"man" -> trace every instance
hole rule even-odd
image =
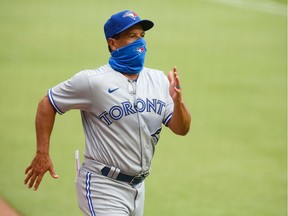
[[[104,30],[111,56],[108,64],[93,70],[86,70],[80,72],[70,79],[50,89],[47,95],[39,102],[36,117],[37,152],[31,164],[26,170],[27,177],[24,182],[29,188],[33,187],[36,191],[46,171],[54,178],[58,178],[49,155],[49,142],[55,118],[56,112],[62,114],[72,109],[80,109],[86,142],[84,160],[78,176],[76,184],[79,206],[85,215],[112,215],[143,215],[144,203],[144,179],[148,176],[155,147],[160,137],[162,124],[170,128],[175,134],[186,135],[189,130],[191,118],[188,110],[183,101],[178,74],[176,67],[168,74],[168,78],[160,71],[143,67],[146,51],[145,32],[153,27],[153,22],[149,20],[143,20],[134,12],[127,10],[115,14],[105,23]]]

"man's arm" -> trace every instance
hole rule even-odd
[[[174,102],[174,108],[172,117],[168,123],[168,127],[176,134],[181,135],[185,135],[189,132],[191,120],[191,116],[189,111],[186,106],[182,98],[182,94],[180,84],[178,73],[176,67],[173,67],[173,72],[169,72],[168,77],[170,84],[169,90],[170,94]]]
[[[58,175],[55,173],[53,165],[49,155],[49,148],[50,138],[52,131],[55,119],[56,112],[54,108],[50,102],[47,95],[39,103],[38,105],[35,124],[36,128],[36,135],[37,149],[36,154],[30,165],[25,171],[27,175],[26,179],[24,180],[24,184],[27,184],[29,181],[28,187],[30,188],[34,186],[34,190],[36,191],[45,173],[49,171],[51,176],[54,178],[58,178]]]

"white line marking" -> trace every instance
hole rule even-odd
[[[278,15],[287,17],[287,4],[277,3],[279,2],[274,2],[270,0],[259,0],[261,1],[253,0],[211,0],[211,1],[223,4],[241,8],[250,9],[264,12]]]

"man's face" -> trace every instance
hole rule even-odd
[[[139,39],[140,38],[144,38],[145,34],[145,32],[140,24],[137,24],[120,33],[120,37],[116,39],[112,38],[110,38],[108,39],[108,43],[112,51],[127,45]]]

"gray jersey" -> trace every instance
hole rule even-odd
[[[48,94],[50,101],[60,115],[72,109],[80,109],[85,136],[86,145],[85,150],[85,157],[99,162],[109,166],[113,166],[128,174],[133,175],[149,170],[156,145],[159,139],[162,124],[167,125],[172,116],[173,108],[173,102],[169,94],[169,81],[163,72],[152,69],[144,68],[139,75],[137,81],[132,81],[120,73],[114,71],[108,64],[94,70],[86,70],[78,73],[70,79],[48,90]]]

